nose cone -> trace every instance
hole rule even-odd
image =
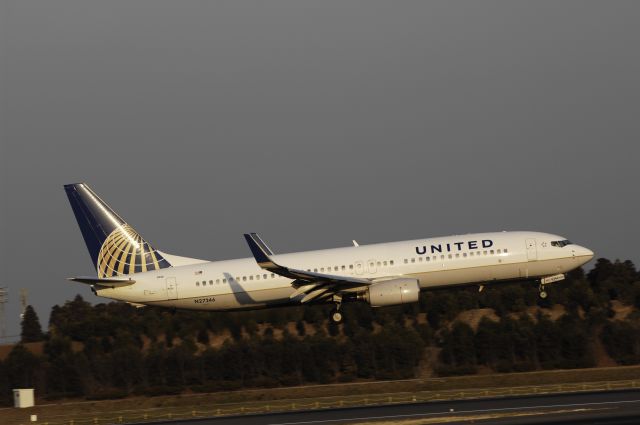
[[[576,257],[579,257],[582,261],[583,259],[583,264],[588,262],[593,259],[593,258],[595,254],[593,251],[588,248],[581,246],[576,246],[575,253]]]

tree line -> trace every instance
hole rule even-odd
[[[480,293],[476,287],[423,292],[418,304],[378,309],[359,303],[343,305],[345,322],[337,326],[326,320],[331,307],[323,305],[228,313],[172,311],[152,307],[138,308],[115,302],[92,305],[79,296],[61,306],[53,306],[46,332],[42,330],[34,309],[28,306],[22,320],[22,339],[0,364],[0,404],[11,404],[11,388],[34,387],[40,397],[51,399],[70,397],[97,399],[142,395],[176,394],[184,391],[205,392],[245,388],[285,386],[370,379],[410,379],[426,368],[438,376],[472,374],[480,371],[511,372],[561,368],[587,368],[598,364],[594,354],[595,344],[602,344],[611,358],[621,365],[640,364],[640,274],[632,263],[600,259],[588,274],[578,269],[568,275],[567,280],[551,285],[548,299],[540,300],[535,284],[518,283],[488,286]],[[476,326],[457,318],[462,312],[481,308],[492,309],[494,316],[482,318]],[[553,305],[564,306],[564,314],[553,320],[549,314]],[[616,316],[616,306],[629,306],[632,311],[623,318]],[[32,342],[41,345],[41,354],[36,354]]]

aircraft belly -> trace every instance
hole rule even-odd
[[[259,309],[278,305],[293,304],[289,296],[295,290],[291,287],[283,287],[279,288],[275,288],[233,293],[204,295],[199,296],[166,301],[151,304],[174,307],[180,309],[207,310],[215,311],[224,310]]]
[[[560,273],[564,273],[576,267],[571,258],[560,258],[558,259],[552,259],[540,261],[533,261],[526,263],[521,263],[520,265],[522,277],[537,277]]]
[[[420,285],[422,288],[437,287],[490,281],[496,279],[498,275],[502,279],[511,278],[518,276],[518,267],[511,264],[494,265],[486,266],[439,270],[423,274],[420,279]]]
[[[544,276],[556,273],[563,273],[575,267],[570,264],[570,259],[554,259],[539,261],[505,263],[465,268],[437,270],[419,274],[417,276],[420,282],[420,288],[438,287],[474,283],[484,283],[496,280],[508,280],[522,278],[530,278]]]

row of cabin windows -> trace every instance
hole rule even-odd
[[[446,254],[448,255],[442,254],[440,256],[440,260],[450,259],[457,258],[463,258],[477,256],[482,256],[493,255],[497,254],[508,253],[508,249],[498,249],[496,250],[472,251],[468,253],[467,252],[459,253],[451,254],[453,253]],[[435,256],[418,257],[418,262],[422,262],[437,261],[439,256],[433,255]],[[413,263],[417,262],[415,258],[409,259],[404,259],[404,264],[408,264],[409,262]]]
[[[255,275],[237,277],[233,280],[238,281],[245,281],[260,280],[261,278],[265,280],[269,278],[268,274],[258,275],[260,274],[253,276]],[[326,272],[337,271],[343,271],[347,270],[347,265],[327,267]],[[377,264],[378,267],[391,265],[395,265],[393,259],[388,261],[378,261]],[[204,280],[205,281],[196,281],[196,286],[206,286],[208,281]],[[215,284],[227,283],[227,278],[221,279],[216,279]],[[312,272],[325,272],[325,267],[318,268],[314,268]],[[348,270],[354,270],[354,265],[352,264],[348,266]],[[209,285],[213,285],[215,281],[209,280]],[[270,278],[274,278],[275,274],[271,272]],[[312,271],[311,269],[307,269],[308,273]]]
[[[343,265],[341,266],[335,266],[331,267],[331,266],[324,268],[325,267],[311,269],[307,269],[308,272],[325,272],[325,269],[327,272],[336,271],[346,271],[348,266]],[[388,261],[377,261],[377,267],[385,267],[390,265],[394,265],[393,259]],[[353,270],[355,265],[351,264],[348,267],[349,270]]]
[[[241,281],[254,280],[254,275],[249,276],[244,276],[240,277],[230,278],[229,281]],[[270,276],[269,274],[255,275],[255,280],[259,280],[263,279],[265,280],[269,278],[275,278],[275,274],[271,272]],[[215,284],[227,283],[228,278],[223,278],[221,279],[216,279]],[[197,281],[195,286],[201,286],[199,285],[205,286],[207,285],[207,281],[206,280],[202,281]],[[214,284],[214,280],[208,280],[210,286]]]

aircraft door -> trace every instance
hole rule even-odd
[[[369,261],[368,259],[368,272],[372,274],[376,273],[377,269],[376,266],[376,262],[374,259],[370,259]]]
[[[361,261],[356,261],[355,264],[355,268],[356,274],[360,275],[363,274],[364,269],[363,262]]]
[[[527,260],[530,261],[536,261],[537,259],[537,253],[536,240],[534,239],[526,239],[526,244]]]
[[[167,299],[170,300],[176,299],[178,298],[176,277],[170,277],[166,279]]]

